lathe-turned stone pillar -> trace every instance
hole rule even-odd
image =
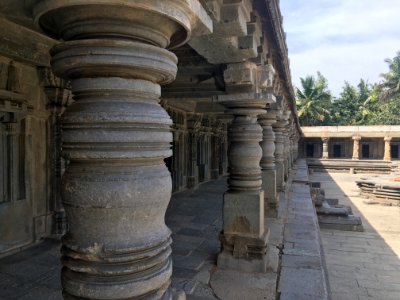
[[[263,152],[261,161],[262,177],[262,187],[264,191],[265,207],[265,213],[270,216],[276,216],[277,214],[278,203],[277,198],[276,172],[275,159],[275,134],[271,126],[276,123],[277,110],[268,110],[267,114],[261,115],[259,118],[259,122],[263,129],[263,139],[261,145]]]
[[[391,161],[391,143],[392,137],[388,137],[388,136],[384,138],[384,160],[387,161]]]
[[[276,185],[278,191],[283,191],[285,186],[284,174],[285,174],[284,141],[284,133],[283,133],[285,128],[286,122],[281,114],[277,116],[277,122],[273,124],[273,128],[275,135],[275,154],[276,176]]]
[[[69,228],[62,241],[62,280],[64,299],[170,299],[170,279],[172,271],[170,230],[165,224],[164,217],[171,193],[171,178],[163,159],[172,155],[170,145],[172,140],[171,119],[159,103],[161,91],[160,85],[173,81],[177,71],[177,57],[164,47],[181,45],[190,36],[191,20],[195,15],[188,2],[170,0],[167,7],[162,1],[150,0],[145,1],[49,0],[38,2],[35,8],[36,20],[43,30],[63,41],[51,50],[53,71],[56,75],[71,81],[75,102],[68,107],[62,118],[63,140],[63,154],[69,161],[63,177],[62,198],[68,219]]]
[[[359,160],[360,152],[359,146],[361,138],[360,136],[354,136],[352,137],[353,141],[353,152],[352,159],[355,160]]]
[[[324,159],[328,159],[329,157],[329,138],[325,137],[324,137],[321,139],[323,144],[322,145],[322,158]]]
[[[289,135],[290,125],[288,121],[291,112],[287,110],[288,111],[284,111],[283,116],[285,120],[285,125],[283,129],[283,142],[284,148],[283,152],[284,160],[284,180],[286,181],[289,175],[290,165],[290,159],[291,161],[290,154],[291,156],[290,149],[290,139]]]
[[[229,128],[228,135],[229,146],[228,155],[229,188],[224,195],[223,220],[223,230],[220,237],[222,244],[222,251],[218,257],[218,267],[234,269],[252,272],[265,272],[269,266],[267,253],[268,247],[267,243],[269,232],[265,227],[264,220],[264,193],[262,186],[260,162],[262,157],[262,149],[260,145],[263,131],[257,120],[258,116],[266,113],[265,106],[271,101],[268,93],[264,93],[262,89],[265,84],[263,74],[265,69],[252,63],[246,63],[230,64],[224,74],[225,81],[227,85],[228,95],[218,96],[218,101],[227,108],[227,113],[233,115],[234,119]]]

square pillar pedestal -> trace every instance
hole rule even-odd
[[[220,236],[221,243],[223,248],[218,257],[218,267],[239,270],[247,272],[259,272],[264,273],[268,270],[276,270],[278,264],[276,260],[270,258],[269,251],[267,243],[269,235],[269,230],[266,230],[264,224],[264,214],[259,212],[264,212],[264,191],[247,192],[245,193],[229,192],[224,193],[224,225],[223,232]]]
[[[262,173],[262,187],[264,191],[265,195],[264,194],[265,200],[265,213],[267,217],[277,217],[277,197],[277,178],[276,169],[271,169],[267,170],[263,170]]]

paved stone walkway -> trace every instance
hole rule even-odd
[[[183,192],[173,195],[166,216],[166,222],[173,232],[172,256],[174,265],[172,283],[172,287],[185,290],[186,294],[192,294],[187,299],[216,299],[209,285],[210,275],[214,267],[220,248],[218,236],[222,226],[222,206],[223,194],[226,189],[226,179],[201,184],[197,190]],[[61,300],[60,263],[60,241],[49,239],[24,251],[0,260],[0,300]]]
[[[360,196],[355,181],[366,174],[324,173],[315,173],[310,176],[310,180],[315,182],[319,181],[325,190],[327,198],[339,198],[340,204],[351,205],[355,216],[361,216],[365,232],[351,232],[322,229],[321,234],[325,253],[332,296],[332,300],[353,300],[361,299],[400,300],[400,208],[393,206],[369,205],[364,203],[364,198]]]

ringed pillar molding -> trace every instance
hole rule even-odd
[[[262,149],[263,153],[260,165],[262,170],[262,188],[264,191],[264,203],[265,213],[271,216],[277,217],[278,201],[276,179],[275,152],[275,134],[271,126],[276,123],[277,111],[268,109],[267,114],[261,115],[259,118],[259,122],[263,129],[263,138],[261,144]]]
[[[283,116],[285,119],[285,125],[283,129],[283,133],[284,157],[284,180],[286,181],[289,175],[291,155],[290,150],[290,139],[289,134],[290,128],[289,119],[291,112],[287,110],[283,112]]]
[[[233,115],[234,119],[229,128],[228,133],[229,146],[228,151],[228,169],[229,177],[228,182],[229,188],[224,195],[223,220],[223,230],[220,236],[223,251],[219,254],[217,265],[222,268],[235,269],[250,272],[264,272],[268,269],[277,267],[271,266],[267,255],[269,230],[265,228],[264,217],[264,192],[262,188],[262,183],[260,163],[262,156],[262,149],[260,144],[262,140],[263,130],[256,118],[266,113],[266,104],[272,102],[269,94],[262,89],[265,85],[264,66],[258,66],[253,63],[246,62],[229,65],[224,74],[228,95],[218,96],[217,101],[227,108],[227,113]]]
[[[391,143],[392,137],[388,137],[388,136],[384,138],[384,160],[387,161],[391,161]]]
[[[360,158],[360,146],[359,148],[361,137],[359,136],[354,136],[352,137],[353,141],[353,152],[352,159],[355,160],[359,160]]]
[[[321,138],[323,144],[322,145],[322,158],[324,159],[328,159],[329,157],[329,138],[325,137]]]
[[[200,19],[198,15],[207,16],[197,1],[168,1],[168,7],[163,1],[149,0],[126,1],[84,0],[48,0],[38,2],[34,9],[35,21],[48,35],[64,40],[51,50],[53,72],[58,76],[70,81],[75,102],[67,108],[62,118],[63,140],[63,155],[69,161],[62,180],[62,201],[67,215],[69,228],[62,240],[62,280],[64,299],[170,299],[170,279],[172,271],[170,231],[165,224],[164,217],[171,193],[171,178],[163,159],[172,155],[170,145],[172,139],[171,126],[172,122],[166,111],[158,104],[161,91],[160,85],[173,81],[177,71],[177,57],[163,48],[181,45],[190,38],[192,28],[208,22]]]
[[[284,190],[285,184],[284,176],[285,172],[284,143],[284,130],[287,122],[280,112],[277,116],[277,122],[274,123],[272,127],[275,134],[275,153],[276,177],[276,181],[277,191],[279,192]]]

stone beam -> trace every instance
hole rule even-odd
[[[57,43],[56,41],[41,34],[9,21],[0,17],[0,55],[1,55],[29,64],[39,66],[50,66],[50,60],[49,49]]]
[[[212,18],[213,22],[214,30],[212,34],[206,35],[199,37],[193,37],[189,43],[193,49],[201,55],[206,58],[208,62],[216,64],[221,63],[241,62],[247,59],[257,57],[258,53],[256,48],[260,45],[262,32],[260,19],[256,11],[253,11],[252,0],[246,0],[229,1],[223,0],[203,0],[204,5]]]

